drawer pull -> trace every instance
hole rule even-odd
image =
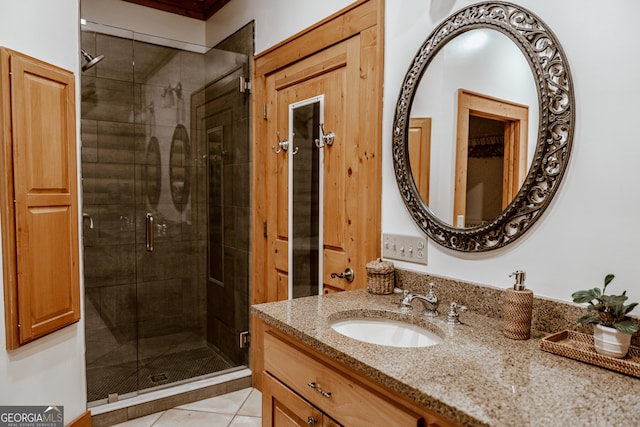
[[[308,426],[311,427],[315,427],[317,421],[318,420],[311,416],[309,416],[307,420]]]
[[[308,385],[310,388],[314,389],[324,397],[329,398],[330,398],[332,393],[330,392],[324,391],[314,382],[309,382]]]

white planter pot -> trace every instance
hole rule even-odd
[[[598,325],[594,325],[594,344],[597,353],[616,358],[624,358],[628,351],[631,341],[632,335],[621,332],[614,328]]]

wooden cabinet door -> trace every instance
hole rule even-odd
[[[262,393],[263,405],[262,422],[263,427],[340,427],[340,425],[311,405],[279,381],[266,372],[263,375],[263,383],[264,387]]]
[[[5,265],[9,272],[5,273],[5,295],[11,317],[7,323],[7,347],[13,348],[79,320],[80,316],[80,296],[79,283],[77,175],[74,77],[72,73],[18,53],[4,49],[2,53],[2,63],[10,69],[10,84],[11,102],[10,111],[3,110],[3,119],[11,118],[11,137],[4,133],[3,144],[3,166],[11,165],[3,173],[3,190],[11,194],[15,208],[12,217],[3,217],[3,232],[8,227],[13,228],[14,242],[3,242],[3,249],[16,264]],[[3,74],[3,89],[7,87],[7,76]]]

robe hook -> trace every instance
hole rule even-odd
[[[324,148],[325,145],[330,146],[332,146],[335,138],[335,133],[330,131],[327,133],[325,133],[324,124],[325,123],[321,123],[320,126],[321,137],[318,139],[314,140],[316,147],[320,148]]]

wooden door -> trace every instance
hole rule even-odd
[[[408,146],[411,170],[417,189],[425,204],[429,205],[430,162],[431,121],[431,118],[423,117],[411,117],[410,120],[408,138]]]
[[[350,284],[346,279],[331,277],[331,273],[342,273],[348,268],[353,268],[351,254],[358,250],[353,229],[348,222],[348,208],[355,208],[347,199],[348,194],[357,195],[357,189],[352,187],[354,180],[349,179],[349,170],[353,171],[352,159],[356,156],[352,142],[355,137],[353,129],[346,126],[346,107],[343,100],[350,97],[348,79],[351,72],[348,67],[358,67],[357,57],[348,61],[349,49],[358,41],[346,41],[306,60],[286,68],[268,77],[268,85],[274,87],[272,94],[276,108],[274,120],[278,134],[291,136],[289,125],[289,111],[290,105],[319,96],[324,96],[324,127],[326,132],[335,132],[336,138],[332,145],[312,149],[323,150],[325,164],[320,172],[324,178],[324,197],[321,204],[324,215],[322,242],[323,285],[330,289],[347,289]],[[272,212],[272,222],[276,225],[273,244],[273,251],[275,258],[275,268],[278,279],[278,299],[286,299],[288,295],[284,286],[287,282],[289,271],[288,259],[289,225],[289,162],[297,159],[292,154],[297,148],[294,143],[287,152],[272,156],[270,163],[274,166],[273,177],[276,181],[275,208]]]
[[[380,208],[381,176],[380,135],[382,63],[381,34],[382,8],[378,1],[359,1],[256,59],[254,86],[254,165],[253,192],[254,198],[252,283],[254,303],[286,299],[288,295],[288,264],[289,224],[288,209],[289,153],[278,152],[278,141],[289,137],[289,105],[322,95],[324,100],[324,131],[336,134],[333,146],[323,148],[324,162],[322,173],[324,177],[322,239],[322,281],[323,293],[366,287],[366,263],[380,255]],[[354,280],[350,282],[334,275],[344,273],[347,268],[354,270]],[[353,24],[345,27],[345,21]]]

